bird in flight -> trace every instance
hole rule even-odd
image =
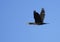
[[[39,25],[46,24],[45,22],[44,24],[45,12],[44,8],[43,7],[40,13],[40,14],[34,10],[33,12],[34,16],[34,18],[35,22],[33,23],[28,23],[31,24],[35,24]]]

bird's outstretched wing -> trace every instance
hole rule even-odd
[[[41,23],[41,19],[39,13],[38,14],[35,10],[34,13],[34,19],[36,24],[40,24]]]
[[[43,7],[40,14],[40,19],[42,24],[44,21],[45,15],[45,11]]]

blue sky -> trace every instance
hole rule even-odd
[[[60,42],[60,0],[0,0],[0,42]],[[27,23],[31,22],[34,22],[33,15],[33,11],[36,10],[39,14],[41,10],[41,8],[44,8],[46,13],[45,20],[44,22],[49,24],[43,25],[30,25]]]

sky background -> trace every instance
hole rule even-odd
[[[60,0],[0,0],[0,42],[60,42]],[[49,24],[43,25],[30,25],[27,23],[31,22],[34,22],[33,13],[34,10],[36,10],[39,14],[41,10],[41,8],[44,8],[46,13],[45,20],[44,22]]]

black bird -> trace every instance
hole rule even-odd
[[[34,17],[35,23],[28,23],[31,24],[38,24],[39,25],[46,24],[45,22],[44,24],[45,12],[44,8],[43,7],[40,14],[34,10],[33,14],[34,12]]]

